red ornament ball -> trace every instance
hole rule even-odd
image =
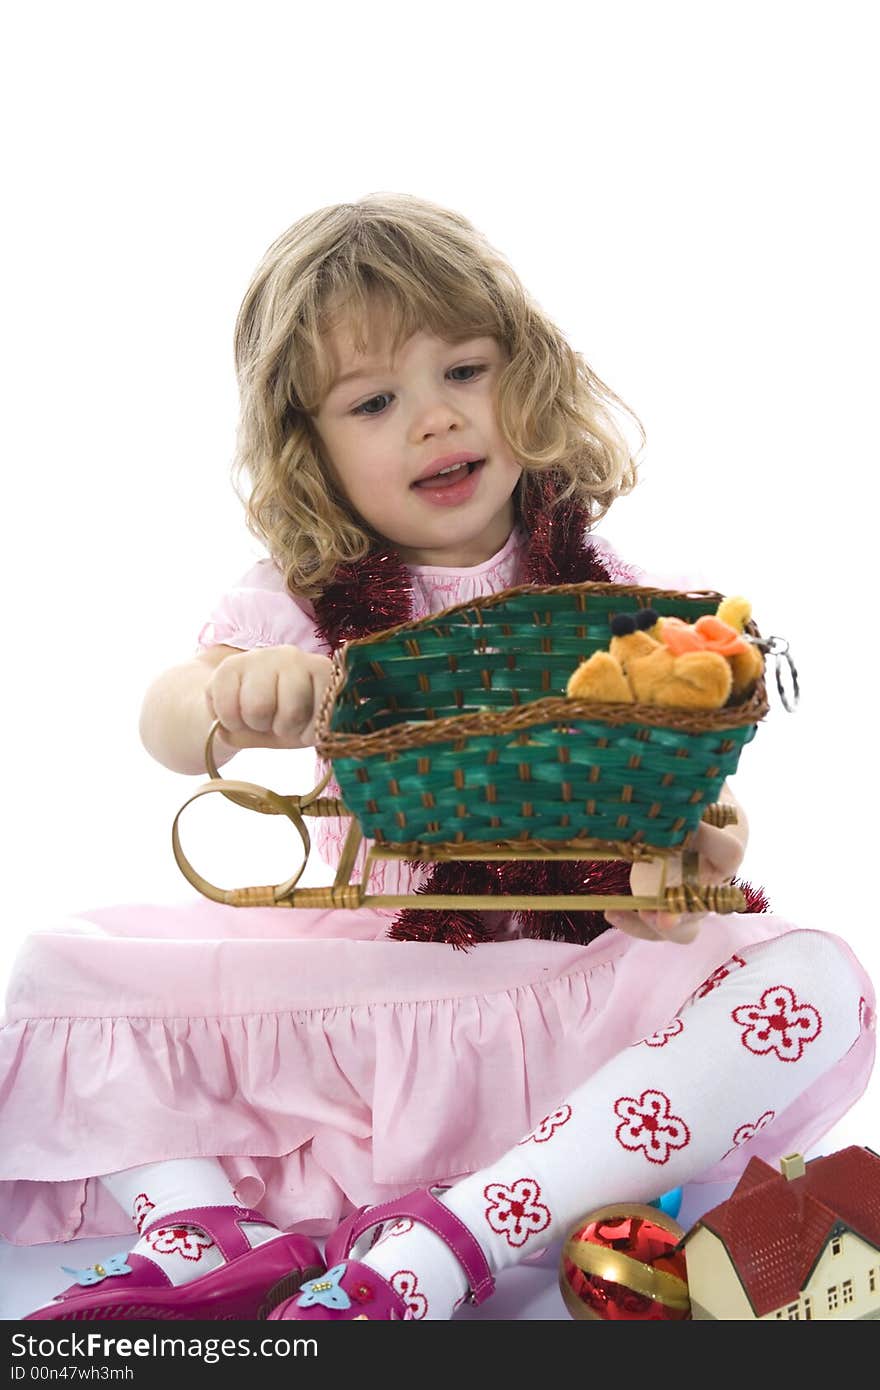
[[[666,1212],[648,1205],[623,1203],[593,1211],[572,1230],[564,1244],[560,1261],[559,1284],[569,1314],[576,1319],[625,1320],[685,1320],[691,1317],[684,1252],[675,1248],[686,1232]]]

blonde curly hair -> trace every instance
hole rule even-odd
[[[269,247],[251,280],[237,316],[233,343],[241,409],[233,469],[237,481],[247,472],[252,487],[245,501],[248,527],[264,543],[295,594],[316,598],[331,580],[338,564],[360,560],[379,539],[346,500],[324,458],[313,418],[333,383],[333,367],[325,342],[328,326],[343,316],[360,353],[367,347],[371,314],[378,304],[388,315],[394,355],[413,333],[427,330],[452,342],[492,335],[510,357],[499,380],[497,403],[500,431],[524,471],[517,488],[519,506],[539,473],[552,470],[563,480],[559,498],[575,498],[597,522],[617,496],[630,491],[636,482],[636,458],[646,438],[640,421],[595,374],[526,291],[508,263],[462,215],[408,194],[369,194],[356,202],[324,207],[298,220]],[[641,443],[634,456],[610,413],[616,404],[637,424]]]

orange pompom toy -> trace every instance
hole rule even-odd
[[[666,617],[659,623],[659,638],[676,656],[691,651],[714,651],[725,657],[747,652],[751,645],[730,626],[715,615],[704,615],[692,624],[675,617]]]

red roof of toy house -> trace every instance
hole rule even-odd
[[[757,1157],[751,1159],[729,1199],[704,1214],[694,1227],[705,1226],[723,1241],[758,1318],[797,1300],[834,1227],[846,1227],[880,1250],[880,1156],[867,1148],[852,1146],[809,1161],[802,1176],[790,1180]]]

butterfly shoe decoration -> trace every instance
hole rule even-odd
[[[317,1278],[303,1284],[297,1297],[297,1303],[304,1308],[317,1305],[336,1310],[348,1309],[351,1305],[350,1297],[340,1285],[340,1280],[347,1267],[347,1263],[340,1263]]]
[[[133,1269],[126,1263],[127,1251],[107,1258],[106,1263],[97,1263],[85,1269],[78,1269],[61,1266],[63,1272],[73,1276],[77,1284],[86,1287],[97,1284],[107,1277],[130,1274]]]
[[[303,1309],[318,1306],[336,1312],[342,1312],[352,1307],[352,1298],[341,1285],[341,1279],[351,1267],[351,1262],[345,1261],[336,1265],[317,1278],[303,1284],[293,1301]],[[375,1287],[361,1279],[352,1285],[352,1295],[357,1303],[364,1305],[372,1304],[375,1296]],[[390,1320],[411,1319],[413,1315],[408,1308],[402,1313],[393,1309],[388,1316]],[[354,1314],[354,1320],[371,1320],[367,1313]]]

